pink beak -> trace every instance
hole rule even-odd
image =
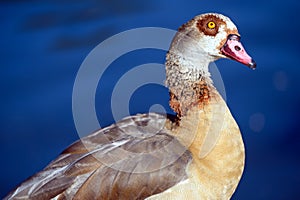
[[[223,47],[221,48],[221,52],[226,56],[243,64],[246,65],[252,69],[254,69],[256,68],[256,64],[254,60],[249,56],[242,45],[240,41],[240,37],[238,35],[232,34],[230,35],[229,35],[227,40]]]

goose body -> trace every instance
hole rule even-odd
[[[214,86],[208,70],[209,63],[221,58],[231,58],[255,69],[255,64],[251,58],[245,51],[239,40],[239,35],[236,27],[230,19],[220,14],[208,13],[197,16],[180,27],[172,43],[166,59],[166,84],[170,91],[170,106],[177,114],[176,118],[154,113],[140,114],[125,118],[117,123],[96,132],[74,143],[44,169],[22,183],[5,197],[5,199],[127,199],[145,199],[149,200],[160,199],[230,199],[238,184],[243,172],[245,156],[243,141],[240,131],[225,102]]]

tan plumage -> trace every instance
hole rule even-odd
[[[150,199],[229,199],[235,191],[243,172],[245,158],[243,141],[238,127],[223,99],[213,85],[208,68],[209,63],[220,58],[230,57],[255,69],[255,64],[246,53],[240,43],[237,29],[230,19],[220,14],[209,13],[198,16],[181,26],[171,45],[166,61],[166,83],[170,91],[170,106],[177,113],[177,117],[173,117],[152,113],[128,117],[115,124],[100,130],[76,142],[68,148],[42,171],[36,174],[24,182],[8,195],[5,199]]]
[[[195,109],[181,120],[181,125],[172,132],[182,144],[189,144],[188,148],[192,155],[193,159],[187,169],[188,179],[182,183],[158,195],[150,197],[149,199],[202,199],[229,199],[232,195],[239,182],[243,171],[245,158],[243,141],[238,127],[225,103],[221,97],[207,105],[201,110]],[[192,143],[190,144],[191,138],[185,136],[194,132]],[[217,122],[220,126],[213,126]]]

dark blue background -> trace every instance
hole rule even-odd
[[[92,49],[103,40],[119,32],[133,28],[148,26],[162,27],[174,29],[197,14],[213,11],[227,14],[238,25],[244,45],[248,51],[255,59],[258,65],[257,70],[252,71],[238,63],[223,59],[217,63],[226,87],[228,104],[242,131],[247,152],[245,173],[233,199],[296,199],[300,197],[300,162],[299,155],[300,145],[299,122],[300,100],[299,90],[300,80],[299,75],[300,71],[299,62],[299,1],[286,0],[218,1],[191,0],[167,1],[154,0],[148,1],[103,0],[99,1],[93,0],[12,1],[0,1],[0,34],[1,60],[0,86],[1,90],[0,107],[0,144],[1,160],[0,197],[2,197],[20,182],[44,167],[72,142],[78,139],[72,116],[72,89],[76,74],[83,60]],[[132,113],[147,111],[151,103],[168,104],[168,93],[152,99],[155,94],[155,87],[146,86],[139,89],[133,96],[130,107]],[[113,68],[107,79],[105,88],[97,93],[97,111],[102,125],[108,125],[113,122],[109,108],[109,93],[103,95],[103,91],[110,92],[116,79],[113,75],[120,73],[117,68]],[[131,54],[118,61],[125,67],[151,62],[164,62],[164,51],[146,51]],[[159,95],[166,90],[157,88]]]

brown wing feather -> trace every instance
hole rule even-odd
[[[111,126],[100,130],[76,142],[66,149],[62,153],[57,159],[53,161],[42,171],[36,174],[24,182],[15,190],[10,193],[5,199],[50,199],[56,197],[62,199],[144,199],[150,196],[164,191],[179,182],[187,178],[185,169],[191,160],[191,154],[172,136],[168,134],[168,130],[160,127],[165,120],[164,116],[158,114],[150,113],[126,118]]]

